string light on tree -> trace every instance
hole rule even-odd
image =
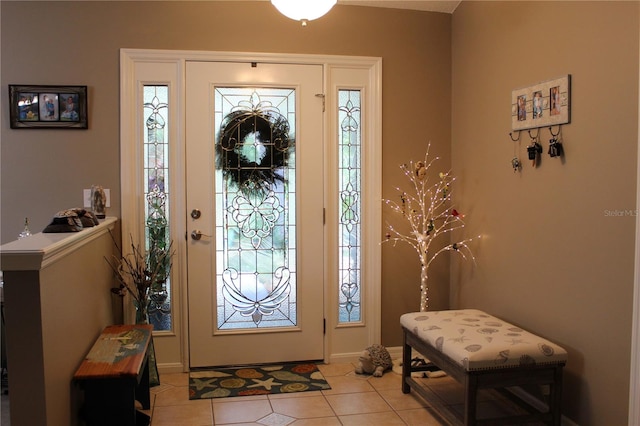
[[[464,228],[464,216],[451,206],[452,185],[455,179],[450,172],[438,174],[439,179],[434,182],[430,178],[429,172],[434,163],[439,157],[429,159],[430,143],[424,161],[412,162],[400,166],[410,183],[410,190],[406,191],[396,188],[399,193],[400,202],[385,200],[386,204],[396,213],[400,214],[408,222],[409,228],[408,232],[403,233],[387,222],[386,242],[403,242],[412,246],[418,254],[421,265],[420,312],[428,310],[428,269],[431,263],[441,254],[448,251],[453,251],[462,256],[465,260],[469,257],[475,259],[468,245],[474,238],[468,238],[447,244],[430,252],[432,241],[455,230]]]

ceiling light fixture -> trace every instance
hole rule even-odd
[[[302,26],[306,26],[309,21],[319,18],[328,13],[337,2],[337,0],[271,0],[271,3],[277,8],[280,13],[291,19],[301,21]]]

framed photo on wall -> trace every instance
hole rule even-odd
[[[87,98],[87,86],[62,86],[40,85],[9,85],[10,119],[10,127],[14,129],[54,128],[77,129],[88,129]]]
[[[512,91],[511,103],[512,130],[522,130],[566,124],[570,122],[570,74],[563,77],[539,83],[535,85],[515,90]]]

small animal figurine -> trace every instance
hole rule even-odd
[[[426,177],[427,169],[424,162],[420,161],[418,161],[415,165],[414,167],[416,176],[419,180],[423,180]]]
[[[356,374],[371,374],[375,377],[381,377],[385,371],[393,367],[393,361],[387,349],[383,346],[378,344],[374,344],[365,349],[359,358],[359,363],[355,370]]]

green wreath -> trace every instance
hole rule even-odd
[[[287,183],[282,173],[282,168],[287,166],[289,156],[296,142],[289,135],[290,128],[287,119],[282,115],[273,111],[245,110],[238,110],[230,113],[223,119],[216,145],[216,166],[221,169],[227,182],[236,185],[238,189],[246,194],[266,193],[278,182]],[[254,154],[252,159],[244,149],[247,136],[254,134],[262,154]]]

